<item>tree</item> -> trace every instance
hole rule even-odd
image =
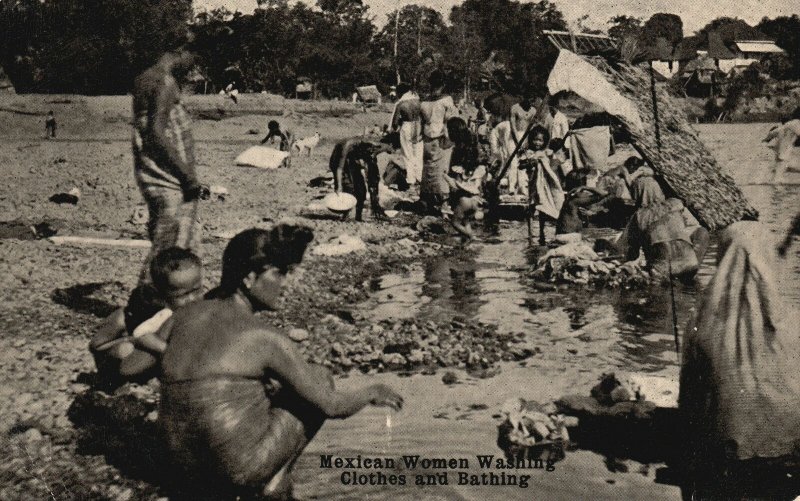
[[[641,35],[642,29],[642,21],[640,18],[624,15],[618,15],[609,19],[608,23],[609,25],[608,34],[610,37],[620,41],[629,38],[637,38]]]
[[[451,62],[450,72],[463,86],[466,98],[469,96],[471,89],[478,85],[482,76],[482,64],[488,53],[484,40],[480,37],[477,27],[482,21],[473,13],[462,11],[458,11],[454,9],[450,18],[452,25],[448,32],[448,39],[445,52],[447,56],[445,60]]]
[[[643,39],[648,46],[654,44],[658,38],[663,38],[670,44],[674,46],[683,38],[683,24],[681,19],[678,15],[667,13],[656,13],[645,22],[642,28]]]
[[[542,92],[549,71],[558,53],[542,33],[544,29],[565,30],[566,26],[563,15],[554,4],[546,0],[535,3],[521,3],[510,0],[465,0],[462,4],[453,8],[450,17],[454,30],[461,29],[475,33],[483,42],[485,58],[490,51],[495,53],[498,61],[505,64],[512,78],[503,91],[514,93]],[[462,28],[458,23],[465,23]]]
[[[145,2],[134,0],[98,0],[91,3],[79,0],[20,0],[12,5],[8,2],[0,3],[0,24],[3,28],[4,43],[0,53],[0,60],[18,91],[98,93],[123,93],[129,89],[135,76],[155,61],[163,52],[174,49],[186,41],[187,24],[191,11],[191,0],[153,0]]]
[[[722,16],[711,21],[697,32],[701,40],[701,46],[706,48],[708,41],[708,34],[712,32],[717,33],[725,44],[729,44],[737,40],[755,40],[764,39],[765,35],[741,19]]]
[[[588,14],[584,14],[584,15],[577,19],[576,24],[579,32],[589,34],[601,34],[604,32],[600,29],[592,28],[589,24],[590,17]]]
[[[398,75],[401,81],[416,83],[425,70],[427,61],[438,59],[448,43],[447,28],[440,13],[432,8],[411,4],[390,13],[386,25],[375,37],[373,50],[376,57],[383,60],[382,68],[390,70],[384,74],[384,81],[396,80]]]
[[[775,40],[776,44],[787,52],[786,56],[775,56],[770,58],[768,71],[774,78],[789,79],[795,79],[800,78],[800,18],[797,14],[790,16],[781,16],[774,19],[763,18],[756,29]]]

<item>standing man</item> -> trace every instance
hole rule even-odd
[[[400,98],[396,105],[392,119],[392,129],[399,131],[401,149],[405,166],[407,182],[411,185],[419,183],[422,174],[423,156],[422,130],[421,119],[421,103],[418,95],[412,91],[410,86],[405,83],[400,83],[397,88]]]
[[[197,205],[203,189],[197,177],[194,153],[194,145],[189,117],[180,100],[179,82],[193,66],[193,57],[185,51],[166,53],[153,65],[135,79],[133,91],[133,109],[134,117],[133,140],[134,172],[139,187],[149,211],[148,234],[153,246],[140,274],[140,284],[150,283],[149,264],[152,258],[162,250],[171,247],[179,247],[197,252],[201,236],[201,228],[197,216]]]

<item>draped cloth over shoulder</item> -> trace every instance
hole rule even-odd
[[[720,245],[718,270],[707,288],[693,328],[686,329],[679,403],[687,425],[687,451],[693,455],[691,464],[705,466],[709,460],[723,459],[777,458],[794,454],[800,441],[800,374],[797,369],[800,357],[797,323],[788,318],[793,312],[783,307],[777,292],[773,267],[771,238],[761,225],[752,221],[732,224],[723,234]]]
[[[165,382],[162,386],[162,395],[159,417],[171,454],[179,466],[194,477],[206,483],[222,483],[234,488],[261,489],[285,465],[293,460],[309,440],[309,431],[313,434],[321,423],[304,423],[295,416],[312,415],[287,408],[281,404],[281,392],[259,380],[229,377],[217,377],[195,381]]]

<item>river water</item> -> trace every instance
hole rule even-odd
[[[381,381],[396,387],[406,397],[406,409],[396,414],[372,407],[347,420],[328,422],[300,458],[295,474],[296,494],[302,498],[339,499],[606,499],[630,498],[679,499],[679,488],[662,482],[662,466],[628,462],[626,473],[607,466],[608,459],[591,451],[573,450],[550,472],[538,468],[506,471],[511,474],[529,476],[527,488],[504,485],[459,485],[459,471],[467,475],[502,471],[480,469],[476,455],[503,456],[496,444],[499,407],[505,399],[516,396],[545,402],[570,393],[586,394],[603,372],[636,371],[676,378],[679,370],[669,289],[577,291],[538,292],[524,276],[536,256],[528,250],[525,226],[513,222],[502,226],[499,238],[475,244],[456,259],[435,259],[403,275],[389,274],[376,281],[374,294],[361,308],[375,319],[414,317],[440,318],[454,316],[496,324],[500,331],[524,332],[529,343],[543,352],[520,364],[503,364],[500,375],[480,381],[458,371],[459,384],[447,386],[436,376],[354,375],[336,382],[346,389]],[[800,171],[789,173],[783,185],[760,184],[771,167],[772,153],[759,142],[769,128],[768,124],[699,126],[701,137],[741,187],[777,240],[800,207]],[[321,468],[321,455],[399,458],[407,454],[430,458],[467,459],[468,469],[438,470],[406,468],[399,459],[396,470],[358,470],[358,474],[404,475],[406,486],[352,485],[351,469]],[[697,297],[714,272],[715,245],[711,245],[694,286],[677,286],[674,301],[679,334],[693,314]],[[782,297],[790,309],[800,305],[800,245],[796,245],[787,259],[778,263]],[[447,473],[447,485],[413,486],[416,474]]]

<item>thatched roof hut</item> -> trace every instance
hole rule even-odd
[[[366,86],[361,86],[356,88],[359,97],[363,102],[368,103],[380,103],[382,96],[378,89],[376,85],[370,85]]]
[[[674,194],[681,199],[702,224],[711,230],[719,229],[739,220],[757,218],[758,213],[748,202],[731,177],[723,172],[713,156],[699,139],[678,103],[663,88],[656,88],[661,145],[657,144],[649,72],[646,65],[633,66],[625,63],[611,64],[602,57],[581,57],[582,61],[590,63],[596,71],[581,73],[582,84],[575,86],[587,88],[585,80],[594,73],[598,83],[602,80],[611,84],[618,92],[618,96],[608,96],[608,102],[627,101],[633,105],[638,116],[634,116],[630,113],[617,113],[608,109],[609,113],[617,117],[630,134],[634,147],[655,171]],[[577,56],[569,51],[561,51],[559,59],[565,58],[563,64],[556,63],[553,72],[561,68],[571,68],[571,72],[576,72]],[[564,85],[551,86],[550,83],[559,81],[558,75],[551,74],[548,84],[551,93],[571,89]],[[582,97],[593,103],[598,101],[577,91]],[[628,108],[617,104],[620,110]]]

